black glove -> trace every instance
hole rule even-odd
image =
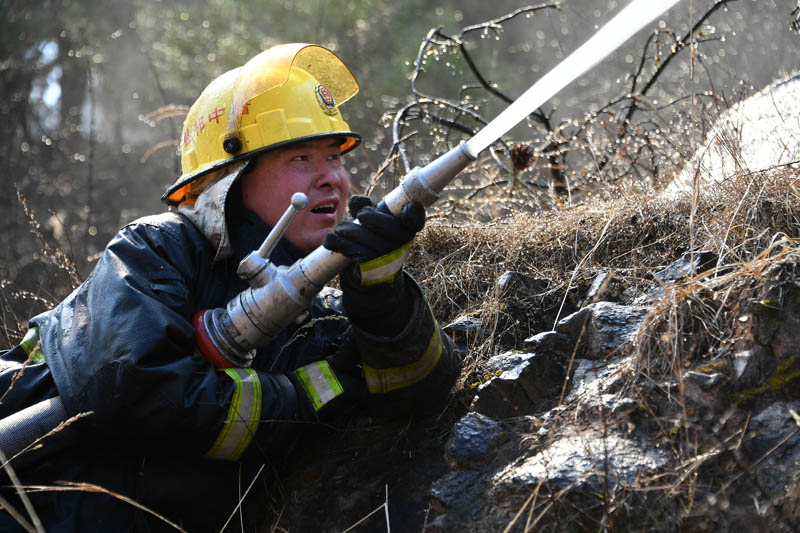
[[[413,201],[403,207],[400,214],[396,217],[386,210],[375,207],[369,198],[355,195],[349,200],[350,215],[358,219],[358,224],[354,222],[341,222],[334,231],[325,237],[323,244],[328,249],[342,254],[352,259],[359,265],[360,283],[364,286],[383,283],[391,283],[402,267],[404,259],[416,233],[425,226],[425,210],[421,203]]]
[[[399,334],[411,317],[414,301],[413,293],[406,285],[404,275],[398,276],[415,234],[425,226],[425,209],[419,202],[412,202],[403,207],[398,217],[376,206],[365,196],[354,196],[350,199],[349,208],[352,216],[360,223],[344,222],[338,225],[334,232],[327,235],[323,243],[326,248],[340,253],[354,260],[355,264],[340,274],[340,282],[343,292],[343,305],[347,314],[356,326],[374,335],[389,337]]]
[[[300,418],[304,420],[314,420],[329,419],[343,414],[356,405],[367,393],[366,385],[357,353],[345,344],[339,352],[331,357],[302,366],[287,374],[295,387],[298,396]]]

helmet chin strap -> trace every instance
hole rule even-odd
[[[256,166],[256,162],[261,155],[261,153],[257,153],[252,156],[244,161],[244,166],[238,174],[238,179],[241,179],[241,177],[246,175],[253,171]]]

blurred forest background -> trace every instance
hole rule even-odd
[[[362,147],[346,159],[356,191],[382,192],[411,164],[424,163],[490,119],[585,40],[628,1],[624,0],[569,0],[539,8],[520,1],[446,0],[216,0],[198,1],[0,0],[3,28],[0,38],[0,168],[2,172],[0,219],[0,293],[3,317],[1,341],[14,342],[18,323],[62,297],[88,273],[109,239],[126,221],[164,209],[158,198],[179,173],[176,145],[186,109],[211,79],[275,44],[292,41],[319,43],[335,51],[353,71],[361,85],[361,93],[342,109],[351,126],[365,138]],[[626,99],[641,108],[640,128],[657,123],[667,131],[682,115],[692,129],[671,130],[683,140],[639,177],[657,188],[690,154],[686,148],[703,138],[704,126],[715,114],[766,84],[799,68],[800,38],[791,25],[797,23],[796,0],[684,0],[595,69],[548,102],[540,114],[514,129],[507,143],[528,143],[554,165],[570,165],[562,152],[545,154],[555,131],[562,132]],[[492,179],[511,176],[510,150],[492,152],[497,163]],[[694,61],[681,38],[693,29],[697,45]],[[410,140],[399,165],[397,135]],[[522,202],[513,208],[541,209],[543,204]]]

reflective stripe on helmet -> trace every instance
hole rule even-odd
[[[262,398],[261,384],[256,371],[252,369],[236,368],[222,370],[234,381],[235,388],[230,404],[228,416],[214,444],[205,454],[205,458],[234,461],[238,459],[247,448],[255,435],[259,423]]]
[[[424,379],[436,366],[442,353],[442,340],[437,322],[432,336],[424,354],[415,362],[405,366],[379,369],[364,364],[363,369],[365,378],[369,391],[374,394],[385,393],[413,385]]]
[[[37,363],[46,361],[44,355],[39,346],[39,330],[37,326],[28,330],[20,344],[23,349],[30,358],[32,362]]]
[[[385,283],[391,283],[394,279],[397,272],[401,269],[405,259],[408,254],[413,241],[410,241],[401,247],[385,255],[359,265],[362,285],[373,285]]]
[[[327,361],[318,361],[298,368],[294,371],[300,381],[310,400],[315,410],[318,411],[327,403],[343,393],[343,387],[335,375]]]

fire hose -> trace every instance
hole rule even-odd
[[[291,265],[277,267],[267,258],[288,227],[297,211],[304,208],[307,201],[302,193],[292,197],[292,203],[260,247],[240,262],[238,274],[251,285],[230,301],[225,308],[201,311],[194,319],[198,348],[201,353],[217,353],[223,356],[211,362],[218,367],[249,367],[257,348],[266,344],[304,315],[319,291],[350,264],[351,259],[321,246]],[[566,86],[598,63],[642,28],[680,0],[633,0],[587,41],[528,89],[501,113],[475,135],[423,167],[413,168],[395,189],[388,193],[378,206],[397,215],[408,202],[416,201],[427,207],[435,203],[446,186],[486,148]],[[16,455],[69,418],[59,397],[32,406],[0,421],[0,448],[9,459]],[[68,441],[62,436],[59,441]]]

